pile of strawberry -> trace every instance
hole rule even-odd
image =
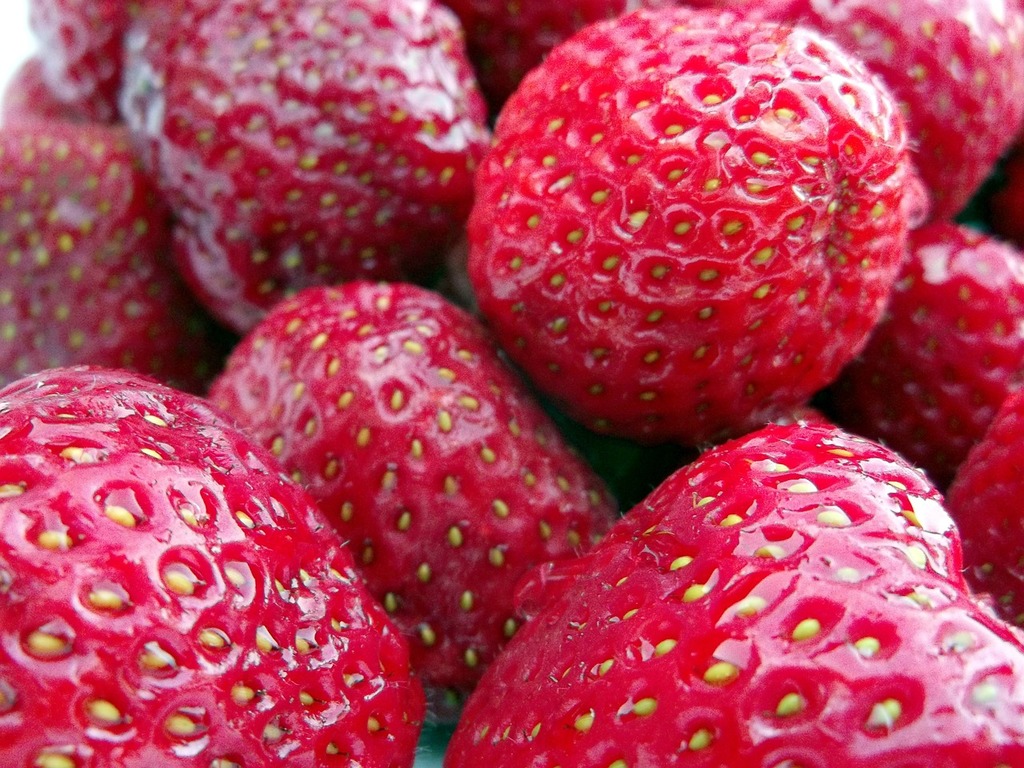
[[[739,768],[1007,768],[1024,761],[1024,433],[1024,9],[1016,1],[936,0],[581,0],[553,5],[466,0],[30,0],[30,23],[40,45],[4,94],[0,146],[0,766],[15,768],[412,768],[425,725],[454,725],[445,768],[659,768],[667,765]]]

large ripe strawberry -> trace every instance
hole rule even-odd
[[[131,19],[141,4],[139,0],[29,0],[30,24],[44,54],[41,58],[43,79],[58,101],[83,114],[91,121],[107,123],[116,121],[118,114],[117,102],[122,72],[122,40]]]
[[[169,228],[166,212],[136,163],[125,132],[118,128],[16,120],[0,129],[0,152],[5,173],[0,174],[0,361],[0,384],[44,368],[79,363],[136,369],[187,389],[200,390],[219,364],[219,352],[206,317],[189,294],[169,259]]]
[[[412,640],[413,662],[423,679],[434,686],[469,690],[518,625],[511,597],[517,579],[532,565],[577,553],[611,525],[614,510],[598,478],[570,452],[551,423],[500,358],[479,322],[433,293],[414,286],[356,281],[337,288],[309,289],[274,309],[238,346],[209,392],[212,399],[274,453],[297,480],[301,481],[350,544],[369,586]]]
[[[477,198],[469,224],[469,271],[482,310],[510,355],[540,387],[590,428],[648,441],[700,442],[751,428],[802,402],[834,377],[865,341],[898,269],[908,215],[901,202],[910,173],[903,126],[895,103],[859,62],[814,32],[740,21],[732,13],[680,10],[638,12],[588,28],[554,50],[509,100],[498,122],[494,147],[478,174]]]
[[[548,568],[524,594],[536,611],[472,694],[447,756],[446,768],[557,766],[580,768],[646,768],[669,765],[702,768],[877,768],[966,768],[1022,764],[1024,752],[1024,650],[1019,637],[970,598],[959,573],[959,541],[935,490],[893,453],[831,428],[773,427],[715,450],[668,480],[631,513],[591,553],[567,566]]]
[[[900,103],[907,120],[917,165],[934,198],[934,214],[939,219],[952,218],[962,209],[990,173],[998,158],[1014,141],[1024,121],[1024,10],[1018,2],[983,0],[902,0],[898,3],[869,0],[720,0],[721,5],[744,8],[747,13],[780,21],[810,25],[817,28],[860,57],[883,78]]]
[[[367,768],[411,767],[422,716],[423,694],[409,671],[408,647],[357,577],[350,555],[306,494],[280,474],[272,458],[201,400],[124,372],[82,368],[53,370],[19,381],[0,392],[0,715],[0,763],[7,768],[317,768],[358,765]]]
[[[993,596],[1000,614],[1008,621],[1024,627],[1024,517],[1021,513],[1021,500],[1024,490],[1024,391],[1008,396],[981,440],[971,449],[948,491],[948,505],[963,537],[967,579],[975,588]]]
[[[431,0],[257,0],[180,0],[175,4],[150,8],[132,31],[124,104],[128,124],[146,141],[159,186],[178,217],[177,256],[192,286],[214,313],[238,330],[248,330],[273,303],[304,288],[358,278],[421,278],[439,265],[445,245],[463,223],[471,201],[473,172],[488,143],[484,102],[475,85],[456,16]]]
[[[923,468],[940,487],[946,487],[973,444],[979,440],[1008,393],[1024,384],[1024,255],[1010,245],[952,223],[933,223],[911,233],[909,250],[885,314],[860,356],[846,368],[831,394],[837,420],[847,428],[883,442]]]

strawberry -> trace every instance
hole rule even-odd
[[[24,119],[43,121],[76,122],[88,122],[90,118],[79,109],[59,100],[45,80],[43,74],[43,65],[39,56],[33,56],[25,61],[12,75],[3,93],[0,115],[4,123]]]
[[[534,613],[471,695],[445,761],[446,768],[548,766],[583,768],[642,768],[671,765],[716,768],[904,767],[955,768],[1021,764],[1024,754],[1024,650],[1020,637],[969,598],[959,570],[959,541],[936,491],[892,452],[832,428],[774,426],[714,450],[667,480],[588,554],[567,565],[545,568],[523,592]]]
[[[138,768],[165,767],[242,768],[349,766],[395,768],[412,766],[423,703],[421,689],[409,673],[407,645],[357,578],[350,555],[303,491],[278,473],[272,458],[202,401],[125,372],[78,368],[53,370],[19,381],[0,392],[0,743],[0,764],[14,768]]]
[[[677,4],[672,0],[575,0],[554,4],[507,2],[503,0],[444,0],[445,4],[456,12],[465,29],[468,51],[479,78],[481,87],[496,112],[528,72],[538,65],[552,48],[586,25],[617,16],[640,7],[661,7]]]
[[[411,285],[353,282],[337,288],[310,288],[273,309],[231,354],[224,372],[212,383],[210,398],[276,455],[295,479],[303,483],[350,545],[370,588],[411,640],[414,667],[430,686],[468,690],[518,626],[511,599],[516,580],[530,567],[548,560],[572,556],[610,526],[615,511],[598,478],[565,445],[556,430],[501,359],[478,321],[433,293]]]
[[[122,38],[132,17],[141,3],[136,0],[29,0],[29,18],[31,27],[42,51],[42,75],[51,92],[70,109],[83,114],[90,121],[108,123],[116,121],[118,114],[117,101],[122,71]]]
[[[842,426],[884,443],[926,470],[935,483],[945,489],[972,445],[980,439],[1008,393],[1024,383],[1024,254],[1007,244],[961,226],[948,223],[934,223],[911,233],[909,250],[885,315],[861,355],[847,367],[831,394],[835,417]]]
[[[445,247],[467,216],[472,193],[472,173],[488,142],[485,105],[475,85],[455,15],[430,0],[349,0],[332,4],[316,0],[190,0],[176,4],[178,18],[164,5],[143,16],[130,34],[124,102],[125,118],[144,146],[162,192],[178,217],[175,254],[192,287],[215,315],[240,332],[252,327],[271,305],[305,287],[358,278],[422,278],[440,263]]]
[[[1010,147],[1024,123],[1024,9],[1016,2],[981,0],[902,0],[898,3],[881,3],[863,0],[724,0],[723,5],[742,8],[755,16],[816,27],[859,56],[887,82],[907,118],[918,168],[934,199],[933,214],[940,219],[950,218],[960,212],[990,173],[1000,155]]]
[[[220,350],[206,316],[193,301],[169,260],[169,224],[153,189],[135,163],[125,131],[111,127],[17,121],[0,129],[0,148],[6,172],[0,178],[0,324],[0,384],[42,368],[80,363],[133,368],[194,391],[202,388],[219,363]]]
[[[948,505],[963,537],[967,578],[975,588],[994,597],[1000,614],[1008,621],[1024,627],[1024,520],[1020,512],[1020,499],[1024,489],[1024,463],[1021,459],[1024,448],[1024,392],[1017,391],[1006,398],[983,437],[969,452],[948,491]]]
[[[483,312],[504,348],[539,387],[588,428],[649,442],[672,440],[695,444],[754,427],[805,401],[810,394],[830,381],[865,342],[898,269],[909,214],[901,202],[910,173],[903,126],[895,103],[860,63],[814,32],[738,20],[735,14],[679,9],[670,11],[642,11],[587,28],[553,51],[508,101],[496,128],[495,145],[478,174],[476,200],[469,224],[469,274]]]

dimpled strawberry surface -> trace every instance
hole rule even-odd
[[[0,392],[0,763],[7,768],[185,768],[232,768],[348,766],[410,767],[422,716],[422,691],[409,674],[407,646],[354,573],[351,556],[298,486],[284,479],[262,451],[201,400],[129,374],[95,369],[56,369],[16,383]]]
[[[901,203],[909,169],[904,126],[895,101],[858,61],[817,33],[743,21],[731,14],[683,9],[639,12],[588,28],[557,48],[524,81],[498,118],[494,147],[477,175],[477,196],[469,224],[469,273],[482,313],[494,328],[500,343],[538,386],[589,428],[651,442],[671,440],[694,444],[751,428],[802,401],[833,378],[867,338],[897,271],[908,223]]]

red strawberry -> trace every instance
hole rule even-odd
[[[910,249],[886,313],[861,356],[846,368],[832,395],[837,420],[847,428],[883,442],[923,468],[940,487],[946,487],[973,444],[979,440],[1009,392],[1024,383],[1024,255],[1007,244],[955,224],[935,223],[911,233]]]
[[[174,768],[244,768],[348,766],[395,768],[411,766],[422,712],[422,692],[409,674],[407,646],[353,572],[351,557],[302,490],[279,475],[270,457],[200,400],[130,374],[85,368],[56,370],[24,379],[0,393],[0,764],[14,768]]]
[[[1024,646],[1017,635],[970,600],[959,572],[959,543],[935,490],[891,452],[828,428],[773,427],[715,450],[668,480],[581,560],[541,572],[545,584],[535,587],[537,614],[525,624],[470,697],[446,759],[446,768],[548,766],[583,768],[643,768],[666,765],[705,768],[875,768],[879,766],[963,768],[1020,764],[1024,757]]]
[[[899,101],[908,123],[919,171],[934,197],[933,213],[939,219],[955,217],[987,177],[1001,154],[1010,147],[1024,122],[1024,9],[1016,2],[984,0],[902,0],[898,3],[881,3],[870,0],[723,0],[722,5],[745,8],[748,13],[788,23],[798,23],[819,29],[865,60],[870,69],[881,76]]]
[[[148,138],[159,187],[178,216],[177,255],[192,286],[213,312],[239,331],[251,327],[273,303],[305,287],[361,277],[422,277],[440,263],[445,245],[462,224],[470,206],[473,170],[486,147],[485,106],[476,88],[455,15],[430,0],[355,0],[326,4],[318,0],[232,0],[225,2],[186,0],[175,23],[167,27],[167,8],[158,8],[133,31],[125,97],[128,124]]]
[[[90,118],[79,109],[59,100],[44,79],[41,58],[33,57],[25,61],[11,77],[3,94],[0,115],[5,123],[22,119],[68,122],[87,122]]]
[[[975,588],[994,597],[999,611],[1007,621],[1024,627],[1024,517],[1020,502],[1024,489],[1024,392],[1016,392],[1007,398],[982,439],[971,450],[949,489],[947,503],[963,537],[968,579]]]
[[[58,100],[77,112],[83,113],[89,121],[108,123],[117,121],[117,100],[122,71],[122,38],[132,17],[141,5],[137,0],[30,0],[30,25],[44,54],[41,60],[44,80]]]
[[[586,25],[617,16],[640,7],[662,7],[678,4],[673,0],[571,0],[559,3],[512,2],[505,0],[442,0],[457,13],[466,31],[468,50],[483,89],[494,109],[498,109],[515,89],[526,73],[538,65],[552,48]]]
[[[833,378],[865,341],[898,269],[908,214],[902,207],[903,188],[910,174],[902,124],[895,103],[858,62],[814,32],[739,21],[733,14],[682,10],[638,13],[587,28],[557,49],[528,77],[500,115],[494,148],[478,174],[476,203],[469,224],[470,274],[483,313],[495,329],[501,344],[539,387],[590,428],[647,441],[701,442],[753,427],[798,404]]]
[[[424,289],[400,284],[380,285],[357,281],[338,288],[309,289],[274,309],[232,353],[225,371],[212,385],[209,397],[276,454],[295,479],[303,483],[350,544],[370,588],[412,640],[413,662],[426,683],[468,690],[518,625],[511,598],[515,582],[527,569],[547,560],[572,556],[611,525],[614,511],[599,480],[565,445],[556,430],[502,361],[477,320]]]
[[[150,185],[136,165],[124,130],[110,127],[17,121],[0,129],[0,146],[5,172],[0,178],[0,371],[0,384],[42,368],[78,363],[137,369],[187,389],[201,390],[219,362],[219,351],[212,341],[208,320],[189,295],[168,258],[169,230],[166,214]]]

